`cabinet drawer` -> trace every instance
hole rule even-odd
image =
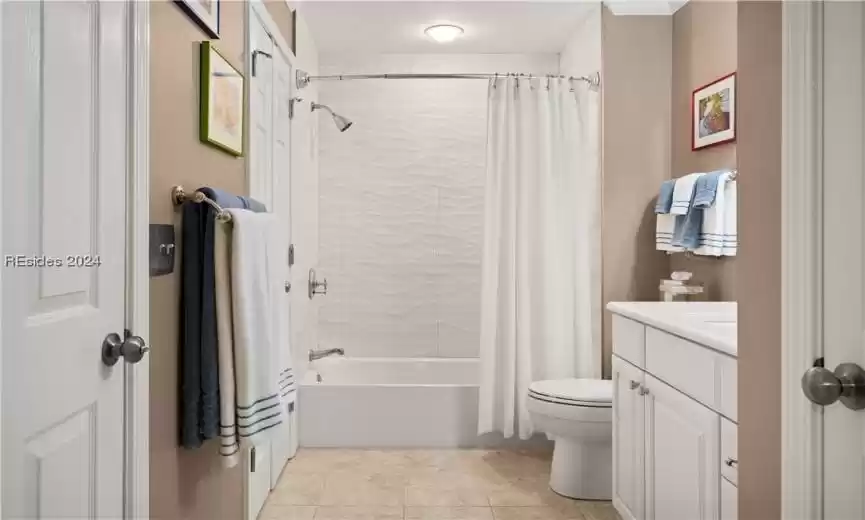
[[[645,368],[645,341],[646,327],[638,322],[617,315],[613,315],[612,328],[613,352],[618,356],[639,368]]]
[[[718,411],[723,415],[737,422],[737,359],[718,354],[717,359],[719,371],[720,383],[720,408]]]
[[[645,332],[646,354],[646,370],[677,389],[716,411],[720,411],[716,391],[716,383],[718,375],[716,371],[716,360],[720,355],[711,350],[683,339],[648,327]]]
[[[738,462],[737,439],[738,441],[737,425],[722,417],[721,422],[721,471],[722,475],[733,484],[738,485]]]
[[[738,520],[738,496],[737,487],[733,485],[725,479],[721,478],[721,520]]]

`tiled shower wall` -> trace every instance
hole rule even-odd
[[[478,357],[480,274],[483,234],[487,82],[482,80],[367,80],[320,83],[319,100],[355,122],[349,130],[340,134],[324,113],[319,116],[320,169],[319,194],[319,276],[328,278],[329,294],[322,298],[319,319],[321,348],[344,347],[349,357]],[[558,54],[534,55],[431,55],[321,56],[321,74],[385,72],[482,73],[520,72],[537,74],[558,73]]]

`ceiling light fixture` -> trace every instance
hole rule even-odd
[[[437,42],[442,43],[446,43],[451,42],[463,35],[464,31],[463,28],[455,25],[443,24],[438,25],[434,25],[426,28],[424,33]]]

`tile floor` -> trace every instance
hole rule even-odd
[[[548,486],[551,453],[547,451],[480,450],[381,450],[301,449],[284,471],[277,488],[273,490],[258,520],[620,520],[609,502],[588,502],[571,500],[553,493]]]

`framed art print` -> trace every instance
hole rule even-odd
[[[201,42],[200,140],[236,156],[241,156],[243,149],[244,86],[244,76],[233,66],[208,42]]]
[[[212,38],[219,39],[220,7],[220,0],[176,0],[176,4],[198,25]]]
[[[695,90],[692,95],[692,149],[696,150],[710,146],[735,141],[736,117],[736,74],[732,73]]]

